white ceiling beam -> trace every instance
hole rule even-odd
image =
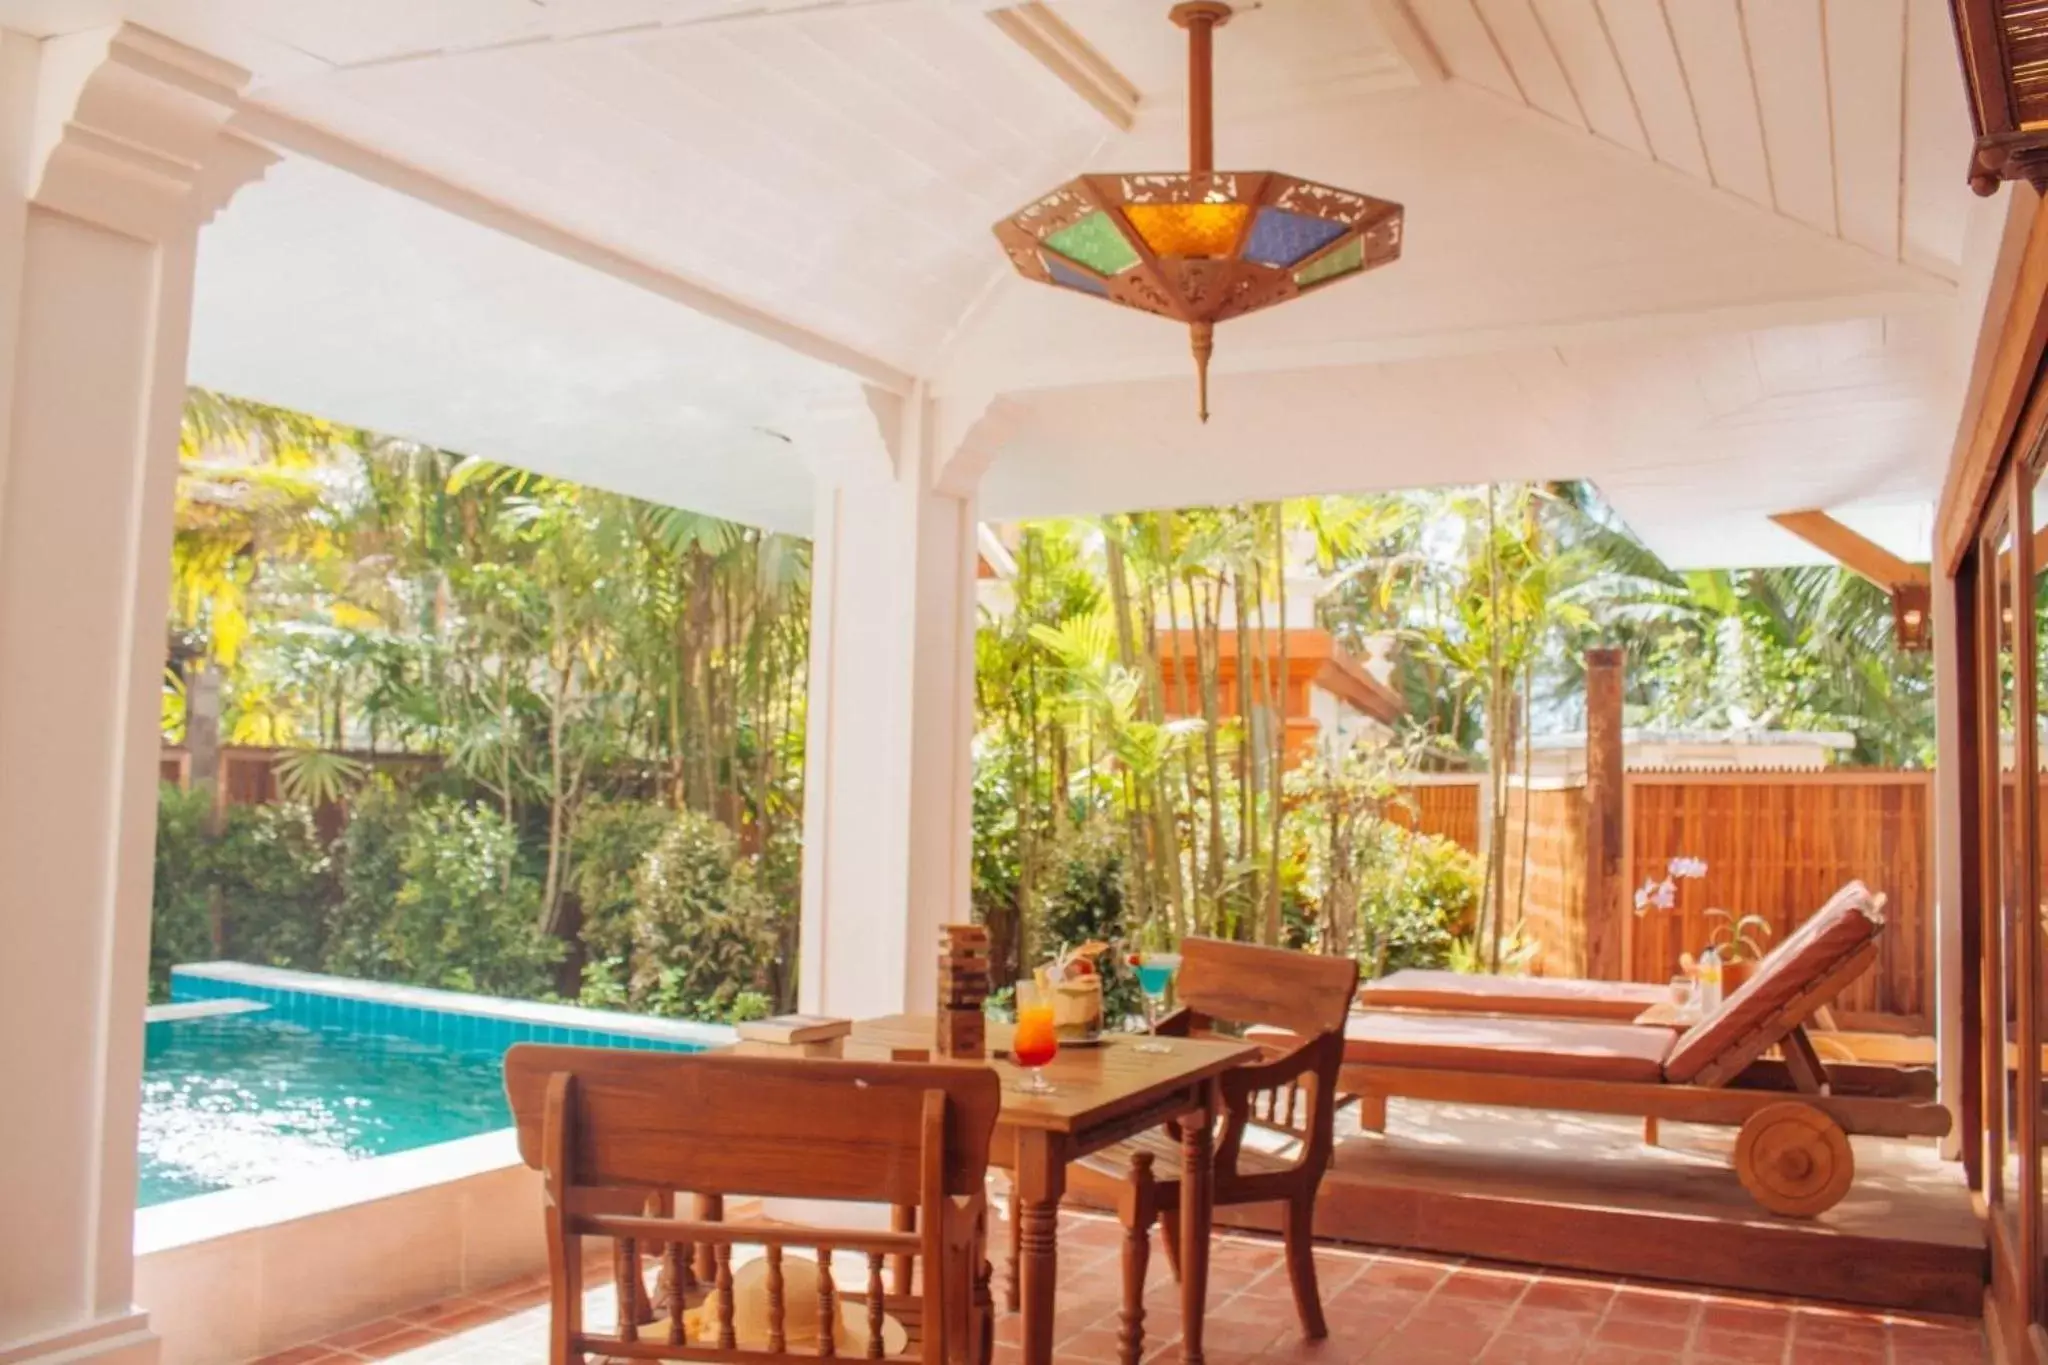
[[[1437,84],[1449,78],[1444,60],[1410,8],[1407,0],[1371,0],[1372,12],[1389,44],[1419,84]]]
[[[423,63],[441,63],[494,56],[541,48],[556,50],[607,45],[630,45],[696,30],[715,29],[722,31],[830,10],[914,4],[920,0],[788,0],[784,3],[767,0],[711,12],[690,12],[679,18],[646,20],[591,28],[567,28],[520,33],[512,37],[493,36],[477,42],[390,52],[365,59],[334,64],[334,70],[352,72]],[[577,12],[572,9],[547,10],[550,17],[573,25]]]
[[[987,17],[1006,36],[1120,131],[1129,132],[1134,125],[1141,93],[1137,87],[1052,10],[1035,0],[991,10]]]
[[[231,121],[232,130],[282,151],[303,155],[684,306],[895,394],[908,393],[916,378],[901,368],[683,275],[589,238],[271,108],[250,102]]]
[[[1903,289],[1804,297],[1700,309],[1591,318],[1517,327],[1412,334],[1363,340],[1261,346],[1236,342],[1225,328],[1219,335],[1211,373],[1219,376],[1410,362],[1466,355],[1754,331],[1863,318],[1934,313],[1945,317],[1954,307],[1951,293]],[[1008,354],[999,379],[1003,393],[1180,378],[1192,380],[1186,351],[1170,323],[1160,322],[1173,340],[1156,348],[1126,348],[1113,354],[1087,347],[1068,352],[1038,352],[1030,361]],[[945,375],[938,381],[941,394],[988,390],[997,376]]]

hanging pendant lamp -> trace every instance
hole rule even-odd
[[[1083,175],[1058,187],[994,226],[994,232],[1020,274],[1032,279],[1187,323],[1196,366],[1199,418],[1208,421],[1208,373],[1215,323],[1279,304],[1394,260],[1401,254],[1403,206],[1273,171],[1214,171],[1212,45],[1213,30],[1227,22],[1233,9],[1219,0],[1189,0],[1172,8],[1169,18],[1189,33],[1189,171]]]

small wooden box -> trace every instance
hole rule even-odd
[[[986,1057],[986,1020],[979,1008],[946,1010],[938,1017],[935,1042],[937,1055],[957,1059],[980,1059]]]
[[[986,1056],[986,1023],[981,1009],[990,994],[989,936],[986,927],[973,924],[949,924],[941,926],[938,942],[936,1052],[939,1056],[962,1059],[979,1059]]]

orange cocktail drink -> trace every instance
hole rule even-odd
[[[1040,1069],[1056,1057],[1058,1045],[1053,1004],[1050,992],[1042,989],[1034,982],[1019,982],[1016,994],[1016,1015],[1010,1050],[1012,1062],[1029,1073],[1028,1080],[1018,1088],[1028,1093],[1045,1094],[1054,1093],[1054,1088],[1045,1081]]]

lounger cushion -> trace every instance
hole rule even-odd
[[[1359,1000],[1365,1008],[1449,1011],[1457,1013],[1495,1013],[1626,1022],[1669,997],[1665,986],[1568,978],[1505,977],[1409,967],[1360,985]]]
[[[1668,1029],[1599,1022],[1446,1014],[1409,1014],[1375,1012],[1354,1015],[1346,1025],[1345,1063],[1610,1081],[1657,1083],[1674,1035]]]
[[[1858,881],[1842,887],[1823,907],[1759,964],[1753,975],[1716,1010],[1681,1037],[1664,1065],[1665,1078],[1674,1083],[1691,1083],[1701,1071],[1811,987],[1883,928],[1882,902]]]

